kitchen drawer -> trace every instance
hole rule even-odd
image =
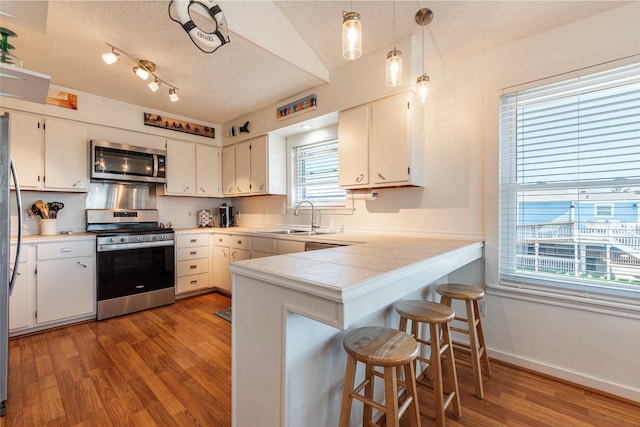
[[[245,236],[235,235],[231,235],[229,241],[231,249],[232,248],[250,250],[251,248],[251,237]]]
[[[284,254],[297,253],[305,251],[305,243],[306,242],[301,241],[277,240],[277,255]]]
[[[227,246],[228,248],[229,244],[230,236],[225,234],[215,234],[213,237],[214,241],[214,245],[223,246]]]
[[[184,235],[178,234],[176,236],[176,248],[184,248],[204,246],[209,246],[209,234],[188,234]]]
[[[269,253],[270,254],[276,254],[276,239],[271,238],[257,237],[252,237],[251,247],[252,245],[252,251]]]
[[[205,258],[209,258],[209,246],[201,247],[181,248],[177,249],[177,261],[182,261],[196,259]]]
[[[201,274],[198,274],[180,277],[177,278],[176,289],[176,293],[181,293],[188,292],[204,288],[209,287],[209,276],[206,272]]]
[[[208,272],[209,263],[209,259],[193,259],[195,260],[181,261],[177,261],[177,276],[179,277],[189,275],[200,274]]]
[[[81,257],[86,256],[91,257],[95,257],[95,241],[91,240],[85,241],[77,241],[53,243],[43,243],[37,245],[37,260],[59,259]]]

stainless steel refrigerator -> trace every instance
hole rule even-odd
[[[8,386],[8,346],[9,324],[9,300],[18,273],[17,268],[19,260],[22,235],[22,207],[17,176],[10,153],[9,134],[9,113],[0,113],[0,416],[5,416],[7,408]],[[15,189],[16,207],[18,220],[16,249],[15,260],[10,260],[10,230],[11,202],[10,179],[12,175]]]

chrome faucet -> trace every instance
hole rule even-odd
[[[308,200],[303,200],[299,202],[298,202],[296,206],[294,211],[294,215],[297,216],[299,215],[299,211],[300,205],[304,203],[308,203],[311,207],[311,233],[313,234],[319,226],[314,223],[315,219],[315,208],[312,202]]]

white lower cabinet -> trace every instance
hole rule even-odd
[[[95,314],[96,297],[95,278],[95,240],[84,240],[82,241],[71,241],[37,244],[36,320],[38,325],[71,319]]]
[[[206,234],[180,234],[176,236],[176,294],[182,294],[205,289],[210,287],[209,272],[209,261],[210,257],[209,246],[210,235]]]
[[[251,238],[247,236],[215,234],[213,237],[214,240],[213,247],[214,254],[213,255],[214,271],[213,276],[214,286],[226,292],[231,292],[231,274],[228,269],[230,263],[251,258]]]
[[[22,245],[20,257],[20,261],[17,267],[17,272],[16,281],[9,302],[9,329],[11,333],[30,327],[35,323],[35,247],[31,245]],[[10,267],[13,268],[16,251],[16,245],[10,245]]]

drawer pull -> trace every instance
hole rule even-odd
[[[197,267],[197,265],[192,265],[191,264],[190,269],[196,269]]]
[[[197,239],[192,239],[191,238],[190,243],[197,243]]]
[[[242,244],[242,240],[238,240],[237,243],[237,244],[241,245]]]
[[[190,255],[196,255],[197,253],[197,251],[192,251],[191,250]]]
[[[142,289],[146,286],[142,285],[136,285],[135,288],[138,289]]]
[[[191,282],[189,283],[193,284],[197,284],[198,281],[196,280],[191,280]]]
[[[72,252],[72,248],[61,248],[60,251],[61,253],[65,253]]]
[[[79,261],[77,261],[77,265],[78,264],[83,267],[86,268],[87,268],[87,265],[84,264]]]

